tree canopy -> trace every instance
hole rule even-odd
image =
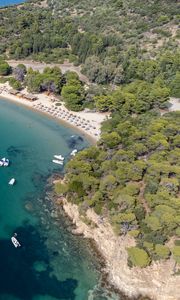
[[[179,149],[180,145],[179,137],[180,117],[179,112],[167,113],[163,117],[153,110],[150,112],[141,113],[134,115],[123,115],[117,112],[112,114],[112,118],[106,121],[102,128],[102,134],[97,146],[94,146],[82,151],[72,160],[67,163],[66,170],[66,187],[65,194],[67,198],[82,207],[93,207],[98,214],[102,214],[105,210],[113,227],[118,234],[129,234],[136,239],[138,249],[128,250],[130,263],[142,267],[148,265],[153,259],[168,259],[172,254],[175,260],[179,261],[176,250],[169,249],[166,244],[172,236],[179,237],[180,211],[179,195],[180,163]]]

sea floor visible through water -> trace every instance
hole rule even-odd
[[[114,296],[107,296],[108,292],[102,289],[99,284],[101,276],[99,263],[89,245],[82,237],[73,236],[68,229],[67,220],[63,215],[59,216],[45,192],[47,180],[54,172],[63,173],[63,167],[52,163],[53,154],[62,154],[65,158],[65,164],[70,157],[70,153],[75,146],[79,151],[90,144],[73,130],[61,125],[55,121],[28,109],[5,100],[0,100],[0,157],[8,157],[11,163],[9,167],[0,167],[0,269],[0,300],[85,300],[89,299],[98,300],[115,299]],[[11,242],[11,236],[16,232],[22,247],[16,249]],[[12,177],[16,178],[15,186],[9,186],[8,182]]]

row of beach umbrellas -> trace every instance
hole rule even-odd
[[[98,134],[96,126],[93,125],[95,124],[91,124],[90,120],[84,119],[86,118],[81,118],[81,117],[69,112],[68,111],[56,106],[50,107],[40,103],[36,104],[35,103],[34,108],[35,108],[52,115],[54,117],[60,118],[71,123],[71,124],[84,129],[86,131],[91,131],[96,137]]]

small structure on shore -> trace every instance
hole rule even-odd
[[[20,92],[14,89],[12,89],[8,92],[12,95],[16,95]]]
[[[37,97],[35,95],[31,94],[22,94],[22,97],[26,99],[26,100],[33,101],[37,100]]]

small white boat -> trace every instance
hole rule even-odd
[[[70,155],[75,156],[77,152],[77,149],[74,149],[71,153]]]
[[[9,166],[9,159],[8,159],[4,157],[4,158],[1,159],[1,165],[0,166],[5,166],[5,167]]]
[[[54,160],[53,158],[52,162],[58,164],[63,165],[63,161],[58,160]]]
[[[16,248],[21,246],[21,245],[18,240],[17,240],[15,236],[11,237],[11,240],[13,244]]]
[[[64,160],[64,157],[61,155],[54,155],[54,158],[61,160]]]
[[[16,180],[14,179],[16,178],[12,178],[9,182],[8,184],[10,185],[14,185]]]

